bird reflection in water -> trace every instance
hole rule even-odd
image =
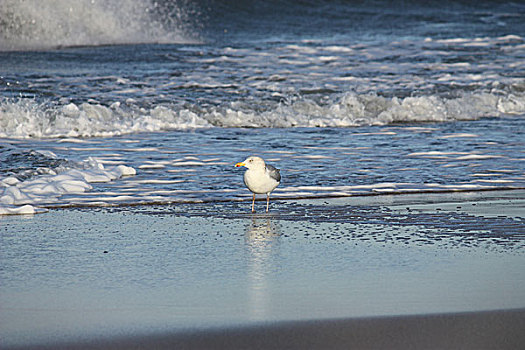
[[[269,291],[274,290],[269,284],[272,277],[279,273],[280,267],[280,259],[276,256],[279,254],[280,236],[280,229],[278,221],[273,220],[269,217],[262,217],[260,218],[252,217],[250,222],[246,227],[245,241],[247,250],[248,276],[247,275],[250,300],[250,315],[253,321],[263,321],[267,315],[271,314],[272,303],[272,299]]]

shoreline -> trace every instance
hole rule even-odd
[[[298,321],[288,321],[256,325],[170,332],[162,334],[95,339],[86,341],[40,344],[4,348],[14,350],[21,350],[35,348],[44,349],[110,349],[114,350],[121,349],[350,349],[427,349],[431,348],[492,349],[517,349],[525,345],[525,309],[457,313],[360,318]]]
[[[372,203],[374,198],[382,198],[392,196],[400,197],[433,195],[452,196],[450,197],[460,196],[466,194],[490,194],[496,193],[513,194],[524,194],[525,187],[493,187],[495,188],[436,190],[422,190],[414,191],[404,190],[348,194],[305,195],[297,196],[279,195],[279,192],[272,193],[271,202],[283,202],[313,200],[346,200],[350,201],[354,199],[361,202],[365,201],[369,198]],[[199,204],[220,204],[252,202],[251,194],[246,194],[246,196],[227,199],[206,199],[173,201],[171,200],[162,201],[120,202],[109,203],[105,202],[81,203],[59,204],[47,204],[43,205],[29,204],[13,206],[15,212],[11,213],[0,213],[0,218],[8,216],[44,214],[51,210],[56,210],[106,208],[119,208],[149,206],[161,206]],[[266,202],[266,197],[256,196],[255,202]],[[24,207],[33,207],[33,211],[21,210],[20,214],[15,211]]]

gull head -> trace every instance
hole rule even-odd
[[[263,159],[259,157],[255,156],[251,156],[242,162],[235,164],[235,167],[239,167],[243,166],[249,169],[264,169],[265,165],[265,163]]]

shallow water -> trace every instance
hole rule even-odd
[[[250,214],[248,204],[236,202],[128,207],[92,210],[52,210],[46,215],[1,218],[1,273],[2,341],[4,345],[39,343],[180,331],[277,321],[473,311],[524,307],[524,225],[522,212],[523,196],[514,190],[473,196],[466,194],[404,195],[361,198],[360,203],[348,198],[302,201],[281,201],[271,214]]]
[[[4,151],[2,158],[11,159],[16,163],[32,154],[35,160],[16,175],[24,181],[16,185],[30,197],[15,198],[17,204],[36,204],[43,208],[77,205],[103,206],[128,204],[202,202],[248,200],[251,196],[242,183],[242,170],[234,168],[234,164],[252,154],[262,155],[269,163],[281,168],[282,182],[272,195],[274,199],[323,197],[452,191],[475,191],[495,189],[517,189],[525,187],[524,141],[521,136],[525,124],[522,118],[501,119],[495,118],[476,121],[418,125],[397,125],[382,127],[339,128],[237,129],[212,129],[151,134],[140,134],[109,138],[29,140],[7,140],[2,144]],[[88,179],[92,188],[59,192],[51,196],[46,193],[38,196],[32,184],[46,178],[47,183],[55,187],[71,180],[59,178],[73,168],[85,172],[103,166],[108,170],[124,163],[136,170],[136,175],[122,177],[116,181]],[[4,174],[13,176],[9,161],[0,167]],[[49,157],[37,152],[42,149],[52,153]],[[97,162],[81,162],[92,156]],[[19,153],[21,149],[37,151],[30,153]],[[44,175],[51,170],[58,175]]]
[[[79,1],[72,4],[60,0],[34,10],[33,2],[4,1],[0,11],[8,19],[0,24],[0,214],[35,213],[54,205],[102,205],[125,203],[241,200],[247,195],[239,187],[238,175],[229,166],[255,152],[283,170],[283,182],[274,195],[283,198],[435,190],[454,190],[523,187],[523,118],[525,114],[524,75],[524,23],[517,14],[523,12],[523,5],[516,3],[475,2],[453,3],[329,2],[325,4],[282,2],[236,4],[218,1],[181,2],[129,0],[120,8],[108,1]]]

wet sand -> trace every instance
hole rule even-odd
[[[112,208],[95,208],[52,210],[46,214],[0,218],[1,241],[0,330],[1,348],[107,348],[114,349],[153,348],[219,348],[223,349],[276,348],[370,348],[411,349],[430,348],[515,349],[523,346],[525,322],[525,227],[524,221],[525,195],[523,191],[430,194],[274,201],[270,213],[250,214],[249,202],[235,202]]]
[[[115,339],[98,339],[87,342],[55,344],[38,347],[42,349],[228,349],[449,349],[521,349],[525,343],[525,309],[486,312],[412,316],[293,322],[287,322],[244,327],[190,331],[183,333],[165,334]]]

